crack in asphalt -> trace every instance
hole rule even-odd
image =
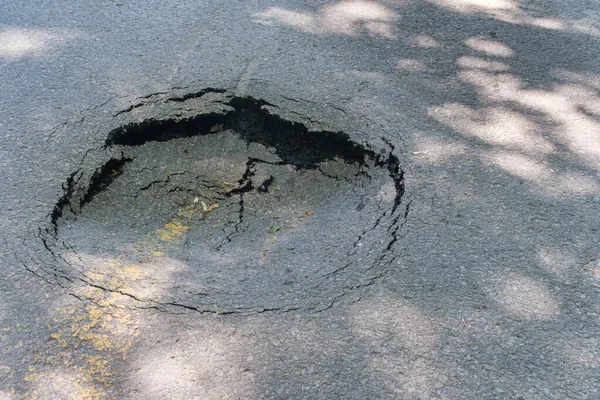
[[[76,298],[80,301],[88,301],[100,307],[106,307],[88,296],[82,296],[71,290],[60,281],[61,278],[72,284],[78,282],[106,293],[114,293],[145,305],[133,307],[137,309],[154,309],[161,312],[170,313],[167,306],[188,310],[192,310],[199,313],[228,314],[236,313],[236,311],[225,311],[205,309],[175,302],[159,302],[149,299],[139,297],[129,292],[104,286],[96,283],[84,273],[82,273],[87,279],[68,274],[57,268],[50,266],[53,271],[49,271],[44,268],[47,264],[41,261],[37,262],[34,261],[36,265],[41,266],[40,270],[56,278],[54,282],[49,279],[32,268],[23,260],[17,256],[15,256],[18,260],[28,272],[52,286],[57,286],[61,288],[64,293]],[[72,264],[59,254],[55,252],[43,237],[40,237],[45,247],[52,257],[57,261],[59,260],[65,264],[75,269]],[[112,307],[119,308],[131,309],[131,307],[122,307],[113,304]],[[28,247],[26,243],[24,247]]]
[[[72,211],[71,202],[71,198],[73,194],[74,188],[77,183],[82,176],[83,172],[81,168],[70,174],[66,182],[62,185],[63,193],[56,203],[50,216],[50,222],[54,228],[54,232],[57,233],[58,229],[58,220],[62,217],[65,206],[69,206]],[[79,177],[76,178],[76,176],[79,172]]]
[[[249,157],[237,187],[221,194],[226,197],[238,196],[238,217],[233,231],[226,236],[218,249],[231,242],[232,237],[239,232],[245,216],[245,194],[252,191],[267,192],[274,179],[271,174],[257,186],[253,181],[257,164],[290,165],[297,169],[315,169],[325,177],[338,181],[352,182],[352,178],[342,177],[323,170],[320,162],[340,157],[348,163],[357,163],[359,170],[353,177],[363,176],[371,180],[365,160],[370,158],[376,167],[386,168],[393,182],[396,193],[391,208],[383,211],[378,204],[378,216],[373,225],[363,230],[354,243],[348,257],[356,255],[359,245],[366,235],[378,228],[385,219],[393,218],[387,227],[390,240],[380,256],[364,272],[378,267],[380,272],[361,283],[349,287],[336,296],[323,308],[313,308],[318,313],[331,308],[351,291],[371,285],[388,273],[388,268],[396,257],[393,253],[394,244],[399,240],[398,233],[407,221],[412,200],[407,203],[403,213],[398,212],[405,191],[404,172],[400,167],[398,158],[394,153],[395,147],[387,138],[381,137],[391,150],[377,153],[351,141],[344,132],[311,132],[303,125],[285,120],[267,109],[281,109],[263,100],[227,95],[224,89],[207,88],[200,91],[177,97],[161,98],[169,92],[156,92],[143,97],[139,101],[114,114],[118,116],[157,102],[184,104],[190,100],[200,99],[207,95],[222,94],[224,98],[215,100],[227,108],[220,112],[199,113],[194,115],[180,114],[164,119],[149,119],[127,125],[110,131],[102,149],[107,149],[114,146],[137,146],[149,141],[166,141],[176,138],[215,133],[214,126],[220,126],[222,130],[232,129],[249,143],[256,142],[274,149],[282,161],[274,162]],[[123,173],[125,165],[135,159],[121,154],[120,158],[112,157],[85,179],[83,163],[91,148],[82,159],[82,166],[69,175],[62,187],[63,193],[57,201],[50,215],[50,229],[40,230],[38,236],[46,250],[56,262],[64,263],[73,270],[78,270],[53,249],[54,245],[48,242],[48,236],[57,239],[59,224],[65,210],[77,215],[72,203],[78,201],[79,211]],[[63,271],[51,265],[49,272],[39,259],[38,268],[54,277],[53,282],[27,265],[25,261],[19,260],[30,273],[50,284],[54,284],[80,300],[87,300],[69,290],[68,286],[78,282],[105,292],[118,294],[139,303],[141,308],[168,312],[172,308],[201,313],[228,314],[245,313],[241,306],[231,310],[215,310],[174,302],[161,302],[139,297],[126,291],[110,288],[97,283],[82,271],[83,278]],[[144,191],[151,189],[155,185],[166,185],[171,182],[171,176],[182,175],[190,171],[168,174],[166,179],[155,180],[138,189],[132,196],[137,197]],[[316,288],[343,272],[357,261],[349,261],[323,276]],[[300,307],[281,307],[259,308],[253,307],[252,313],[298,311]],[[187,190],[178,186],[168,191]],[[344,110],[336,106],[336,110],[346,114]],[[323,124],[309,119],[310,123]],[[289,113],[302,114],[286,109]],[[362,195],[359,205],[365,201]],[[369,254],[376,245],[372,244]],[[63,247],[68,248],[64,240]]]
[[[239,226],[243,223],[245,207],[245,202],[244,195],[256,189],[260,192],[267,192],[269,186],[273,181],[274,179],[272,175],[256,188],[254,185],[252,179],[256,172],[254,168],[257,164],[282,165],[288,165],[284,162],[271,162],[251,157],[246,161],[246,168],[242,176],[238,181],[238,187],[231,190],[225,194],[228,197],[238,194],[239,196],[238,207],[239,205],[238,218],[234,227],[234,231],[225,237],[221,245],[216,248],[221,249],[226,244],[230,243],[233,236],[237,233],[239,233]]]
[[[158,180],[152,181],[150,183],[143,187],[138,189],[131,197],[137,198],[140,194],[141,192],[146,191],[150,189],[155,185],[162,184],[164,184],[163,187],[167,185],[169,183],[171,183],[171,177],[174,176],[179,176],[184,175],[190,171],[183,171],[181,172],[176,172],[167,174],[167,178],[162,180]],[[169,194],[170,193],[181,188],[177,187],[174,188],[169,190]]]
[[[133,161],[133,158],[125,157],[122,152],[120,159],[112,158],[107,161],[104,165],[97,169],[91,177],[86,193],[80,200],[79,204],[80,208],[89,203],[95,196],[103,191],[116,179],[123,174],[124,166],[128,163]]]
[[[231,237],[237,233],[239,233],[239,226],[243,223],[245,206],[244,194],[253,190],[255,190],[251,179],[255,172],[253,169],[256,165],[256,161],[250,157],[246,163],[246,169],[242,176],[238,182],[239,187],[228,192],[228,197],[239,193],[239,199],[238,204],[239,208],[238,215],[238,219],[234,227],[234,231],[225,237],[221,245],[216,248],[219,250],[226,244],[231,242]]]

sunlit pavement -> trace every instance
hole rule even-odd
[[[429,0],[235,2],[102,0],[86,2],[6,2],[0,5],[0,152],[2,207],[0,217],[0,399],[289,399],[600,399],[600,5],[599,1]],[[257,139],[245,131],[244,101],[259,105],[248,118],[276,118]],[[312,159],[299,159],[297,142],[285,142],[288,134],[302,134]],[[217,118],[190,139],[188,118]],[[147,126],[171,129],[167,142],[157,129],[146,143],[130,133],[148,134]],[[304,131],[325,134],[329,141],[319,142]]]

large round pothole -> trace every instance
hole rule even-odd
[[[351,290],[368,284],[386,272],[394,256],[388,252],[396,238],[401,213],[398,206],[403,192],[402,175],[395,156],[389,150],[375,152],[351,141],[341,132],[311,132],[303,125],[287,121],[264,102],[210,93],[200,99],[191,96],[167,101],[173,108],[168,116],[128,125],[109,134],[106,145],[108,160],[103,165],[75,173],[65,185],[65,195],[58,203],[52,215],[54,229],[43,239],[61,265],[53,269],[66,277],[125,296],[153,307],[179,307],[221,313],[326,308]]]

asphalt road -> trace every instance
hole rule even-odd
[[[600,399],[600,2],[596,1],[458,0],[302,1],[154,1],[99,0],[74,2],[5,1],[0,4],[0,274],[0,399],[337,399]]]

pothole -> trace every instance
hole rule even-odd
[[[154,108],[162,116],[127,125],[108,134],[105,149],[107,161],[102,165],[75,172],[64,186],[65,194],[57,203],[51,216],[53,228],[41,236],[54,264],[40,268],[64,287],[78,282],[125,296],[142,305],[163,309],[178,307],[205,312],[226,313],[325,309],[352,290],[369,284],[385,274],[395,256],[390,252],[406,212],[399,207],[404,188],[401,170],[391,148],[376,152],[352,141],[342,132],[311,131],[304,125],[286,120],[275,106],[250,98],[239,98],[212,91],[199,95],[167,100]]]

